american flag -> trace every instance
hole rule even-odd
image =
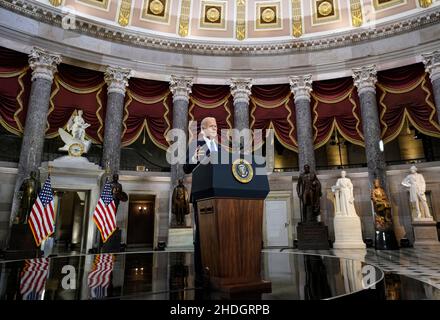
[[[40,246],[41,242],[49,237],[54,231],[54,201],[52,189],[51,184],[50,175],[46,180],[44,184],[43,188],[39,194],[32,208],[32,210],[28,220],[30,226],[37,246]]]
[[[106,181],[106,182],[97,205],[94,212],[93,218],[95,223],[100,231],[104,244],[113,233],[116,229],[116,222],[115,218],[116,210],[116,206],[112,194],[110,182]]]
[[[101,299],[107,297],[108,293],[108,288],[111,282],[111,276],[113,269],[114,258],[112,254],[104,254],[96,256],[93,267],[91,271],[88,276],[88,285],[91,291],[91,299]]]
[[[43,294],[46,282],[49,272],[49,258],[41,258],[39,259],[25,260],[25,264],[23,270],[20,275],[20,292],[23,300],[43,300]]]

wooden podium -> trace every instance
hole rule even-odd
[[[239,182],[232,173],[233,166],[222,164],[207,164],[196,167],[193,172],[192,189],[192,200],[196,201],[199,226],[201,257],[204,273],[213,288],[230,294],[245,292],[262,293],[271,291],[271,283],[261,279],[261,260],[263,215],[264,201],[269,191],[267,175],[256,175],[256,167],[252,163],[252,169],[254,173],[252,180],[247,183]]]

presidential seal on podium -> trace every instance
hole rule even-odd
[[[232,172],[236,180],[242,183],[248,183],[253,179],[254,173],[252,166],[249,162],[243,159],[238,159],[233,162],[232,168]]]

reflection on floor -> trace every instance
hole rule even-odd
[[[386,273],[392,272],[393,273],[403,275],[422,281],[440,289],[440,247],[422,247],[420,248],[406,248],[394,251],[377,251],[373,249],[362,250],[348,249],[314,250],[303,251],[301,252],[312,254],[329,255],[344,258],[360,260],[372,265],[376,265]],[[291,252],[300,252],[297,250],[284,250]]]
[[[6,262],[0,262],[0,300],[74,300],[103,299],[196,300],[224,299],[225,297],[214,292],[203,290],[194,283],[193,252],[154,252],[132,252],[112,254],[68,256]],[[341,298],[356,299],[433,299],[440,300],[439,277],[439,249],[424,248],[422,249],[403,249],[399,251],[351,250],[307,251],[307,253],[291,250],[272,249],[263,251],[261,270],[262,278],[272,283],[272,292],[249,295],[248,299],[277,300],[311,300]],[[239,295],[238,299],[246,299],[245,295]],[[363,290],[367,287],[374,290]]]

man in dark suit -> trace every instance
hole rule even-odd
[[[212,152],[218,152],[217,132],[217,128],[216,119],[212,117],[207,117],[202,120],[201,125],[201,137],[197,140],[197,144],[196,148],[195,153],[191,155],[187,152],[186,160],[187,160],[183,167],[184,172],[187,174],[191,173],[195,168],[201,161],[203,162],[205,158],[210,156]]]
[[[191,174],[198,164],[203,163],[206,159],[214,154],[218,154],[219,150],[217,139],[217,127],[216,118],[208,117],[202,120],[201,125],[201,136],[198,140],[195,152],[191,156],[188,151],[186,158],[187,160],[183,167],[184,172],[187,174]],[[202,280],[203,270],[201,258],[200,238],[198,218],[197,205],[191,198],[193,204],[194,212],[195,235],[194,244],[194,266],[196,274],[196,285],[202,285]]]

